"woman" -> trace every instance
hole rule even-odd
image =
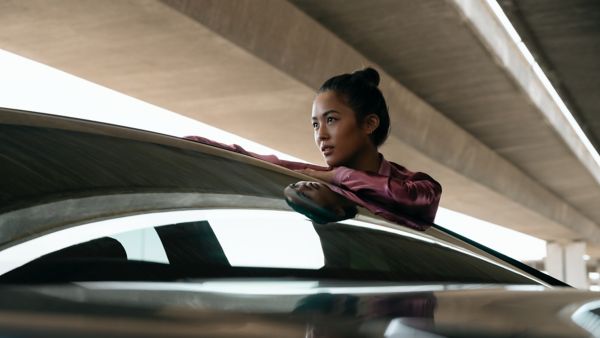
[[[281,160],[274,156],[263,156],[248,152],[238,146],[228,146],[197,137],[187,137],[193,140],[218,146],[265,160],[297,171],[327,183],[309,182],[300,182],[291,187],[291,192],[296,191],[298,199],[292,199],[302,209],[303,196],[318,201],[321,206],[332,206],[339,219],[353,217],[348,211],[348,203],[340,200],[339,195],[389,220],[420,230],[426,229],[434,219],[438,206],[442,190],[440,184],[425,173],[413,173],[402,166],[384,159],[377,149],[388,137],[390,122],[386,102],[378,87],[380,74],[370,67],[350,74],[343,74],[330,78],[319,89],[312,108],[312,121],[315,143],[322,153],[328,167],[322,167]]]

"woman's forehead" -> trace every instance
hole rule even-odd
[[[333,113],[343,114],[354,113],[341,98],[334,92],[330,91],[326,91],[317,95],[317,96],[313,102],[312,113],[312,117],[320,117]]]

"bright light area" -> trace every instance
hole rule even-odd
[[[410,292],[426,292],[441,291],[445,289],[468,289],[469,285],[462,284],[452,285],[433,284],[429,285],[396,285],[392,286],[380,285],[367,285],[363,282],[361,286],[321,286],[317,281],[279,281],[275,282],[246,280],[242,281],[220,281],[198,282],[190,281],[185,283],[137,282],[120,283],[116,282],[79,282],[78,285],[91,289],[128,290],[161,290],[203,292],[252,295],[286,295],[335,294],[377,294],[395,292],[403,293]]]
[[[409,237],[415,239],[425,242],[432,243],[439,243],[437,240],[431,239],[421,235],[416,235],[410,232],[379,225],[365,222],[355,219],[350,219],[340,222],[343,224],[345,224],[364,228],[396,234],[398,234],[405,237]]]
[[[149,257],[151,261],[168,262],[158,236],[146,238],[146,243],[155,243],[149,250],[159,247],[157,252],[144,254],[144,249],[131,245],[131,241],[142,239],[133,231],[148,230],[158,226],[208,220],[219,241],[230,264],[237,266],[304,268],[318,269],[324,265],[324,257],[319,237],[311,223],[302,215],[289,211],[272,211],[237,209],[217,209],[215,210],[193,210],[161,212],[115,218],[85,224],[61,230],[32,239],[0,251],[0,274],[3,274],[44,255],[80,243],[107,236],[122,240],[129,259],[143,259]],[[132,234],[137,238],[131,238]]]
[[[558,107],[561,112],[575,132],[598,166],[600,166],[600,155],[591,143],[561,98],[556,90],[553,86],[520,37],[506,16],[501,7],[496,0],[487,0],[487,3],[502,25],[522,53],[525,58],[531,66],[534,72]]]
[[[586,254],[582,256],[582,257],[584,261],[588,261],[592,258],[588,255]]]
[[[265,154],[275,154],[285,159],[301,161],[296,158],[224,131],[98,85],[50,67],[5,51],[0,50],[0,93],[0,106],[79,118],[126,126],[175,136],[198,135],[229,144],[236,143],[252,151]],[[519,260],[536,260],[545,257],[545,242],[450,210],[440,208],[436,221],[441,225],[493,248]]]
[[[161,241],[156,231],[152,228],[146,228],[144,229],[134,230],[109,236],[119,241],[125,250],[128,260],[135,260],[168,264],[169,261]]]
[[[448,209],[440,208],[435,219],[436,224],[469,238],[513,258],[522,261],[533,261],[543,259],[546,255],[546,242],[540,239],[509,229],[462,214]]]
[[[226,210],[221,213],[212,212],[209,219],[212,228],[229,262],[233,266],[315,269],[323,268],[325,260],[319,237],[311,223],[303,215],[293,212],[280,211],[244,210],[237,211],[231,210]]]
[[[299,159],[203,123],[142,101],[53,68],[0,49],[0,107],[10,108],[78,118],[136,128],[179,137],[197,135],[228,144],[239,144],[247,150],[263,154],[274,154],[284,159],[296,161],[303,161]]]
[[[172,212],[153,213],[124,217],[89,223],[53,232],[24,242],[5,249],[0,252],[0,274],[3,274],[46,254],[74,245],[102,237],[155,226],[180,222],[194,221],[203,216],[197,211],[178,211]]]
[[[589,272],[588,275],[589,279],[594,280],[599,280],[600,278],[600,273],[596,272]]]
[[[589,288],[590,291],[596,291],[596,292],[600,291],[600,285],[591,285]]]

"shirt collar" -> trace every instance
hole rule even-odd
[[[386,176],[391,176],[391,163],[386,160],[385,160],[384,156],[380,153],[379,155],[381,160],[380,165],[378,172],[379,175]]]

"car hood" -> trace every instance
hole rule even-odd
[[[172,283],[90,282],[65,285],[4,287],[0,291],[0,332],[17,332],[22,336],[42,334],[46,336],[62,336],[74,334],[81,336],[109,335],[114,336],[180,336],[275,337],[483,337],[586,337],[599,335],[600,294],[566,288],[546,288],[537,286],[453,284],[408,285],[368,283],[301,281],[235,280],[204,280]]]

